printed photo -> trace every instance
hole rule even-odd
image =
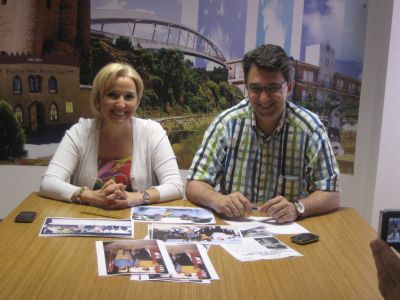
[[[151,222],[156,223],[158,222],[163,223],[192,223],[211,224],[215,224],[215,219],[213,213],[207,209],[201,208],[175,207],[151,206],[138,206],[131,209],[132,220],[135,221]]]
[[[129,220],[120,220],[98,219],[67,218],[57,218],[47,217],[39,233],[40,236],[92,236],[115,237],[134,237],[134,228],[132,222]]]
[[[176,273],[175,275],[155,274],[151,274],[148,276],[148,280],[166,280],[181,281],[200,282],[207,281],[219,278],[207,254],[206,248],[199,244],[190,243],[186,244],[166,244],[167,251],[173,263]]]
[[[166,224],[153,224],[149,226],[150,238],[156,239],[171,243],[177,243],[196,242],[204,244],[235,244],[242,243],[243,240],[241,236],[240,232],[236,226],[228,225],[188,225]]]
[[[162,274],[175,273],[172,263],[163,243],[161,241],[151,240],[124,240],[107,242],[105,241],[97,241],[96,245],[99,274],[100,276],[132,274]]]
[[[242,237],[247,238],[261,237],[270,236],[272,235],[270,231],[268,231],[267,227],[262,225],[260,226],[255,226],[248,228],[244,229],[240,229],[240,231],[242,235]]]
[[[256,241],[266,248],[271,249],[288,249],[288,247],[280,241],[277,239],[273,237],[266,237],[262,238],[255,238]]]

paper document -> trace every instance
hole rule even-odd
[[[225,250],[238,260],[243,261],[250,261],[268,259],[277,259],[289,257],[294,256],[301,256],[303,255],[289,247],[274,237],[270,237],[252,238],[245,238],[243,244],[231,245],[221,245]]]
[[[260,217],[250,216],[252,217],[243,218],[239,220],[223,220],[227,223],[232,225],[236,225],[239,227],[244,225],[248,226],[251,224],[264,225],[267,231],[268,231],[272,234],[293,234],[306,233],[310,232],[307,229],[295,222],[289,223],[279,224],[275,222],[272,218],[268,217]]]

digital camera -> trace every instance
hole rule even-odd
[[[388,244],[399,252],[400,252],[400,209],[382,209],[380,212],[379,225],[378,234],[379,238],[383,240]]]

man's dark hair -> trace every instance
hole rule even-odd
[[[242,62],[243,66],[245,83],[247,84],[248,75],[251,65],[255,65],[258,67],[267,71],[281,71],[284,77],[287,82],[293,80],[294,76],[294,69],[291,64],[292,60],[286,53],[283,48],[279,46],[271,44],[266,44],[246,53]]]

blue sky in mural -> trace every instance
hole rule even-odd
[[[300,59],[304,61],[306,45],[319,44],[328,44],[334,48],[336,56],[335,67],[336,71],[361,79],[363,62],[368,0],[304,0],[304,9],[300,55]],[[244,53],[245,45],[246,23],[248,0],[199,0],[197,27],[197,31],[212,41],[221,51],[228,60],[241,58]],[[259,0],[258,9],[255,13],[257,20],[256,44],[274,43],[282,46],[289,52],[292,46],[293,8],[296,0]],[[161,16],[177,23],[181,23],[185,0],[91,0],[92,8],[126,9],[133,9]],[[216,65],[203,59],[196,59],[196,67],[212,67]],[[123,31],[129,32],[125,23]],[[186,9],[192,9],[186,5]]]
[[[293,0],[260,0],[259,5],[257,21],[257,33],[256,40],[257,46],[270,43],[282,46],[286,51],[290,51],[291,46],[292,28],[293,4]]]
[[[213,42],[225,56],[227,60],[241,58],[244,52],[247,5],[247,1],[239,0],[210,0],[206,1],[200,1],[199,5],[198,28],[199,32],[205,36]],[[203,59],[198,59],[196,65],[199,67],[206,67],[206,63]]]
[[[156,0],[91,0],[91,9],[124,9],[141,10],[145,12],[155,14],[169,19],[175,22],[180,22],[181,14],[181,0],[162,0],[164,1]]]
[[[304,10],[302,34],[301,54],[300,56],[303,61],[305,57],[305,46],[319,43],[328,44],[334,48],[336,56],[335,70],[355,78],[361,79],[362,74],[367,14],[367,8],[368,0],[304,0]]]

